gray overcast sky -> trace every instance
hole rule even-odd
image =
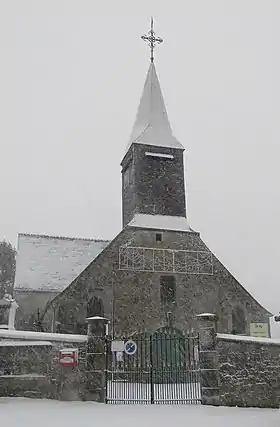
[[[1,211],[0,238],[10,239],[15,245],[18,232],[44,233],[56,235],[113,238],[121,226],[121,186],[119,165],[132,127],[149,63],[149,49],[139,37],[148,30],[150,14],[155,16],[157,34],[165,39],[164,44],[156,48],[156,65],[174,134],[186,148],[186,171],[188,214],[191,226],[199,232],[211,249],[248,290],[273,312],[280,311],[280,254],[279,141],[279,76],[280,0],[210,0],[154,1],[35,0],[0,0],[0,57],[1,168],[0,173]],[[280,337],[280,325],[275,325]]]

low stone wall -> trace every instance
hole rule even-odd
[[[269,339],[220,334],[217,334],[216,341],[216,349],[218,353],[218,360],[220,399],[220,405],[229,406],[252,407],[260,407],[279,408],[280,404],[280,341]]]
[[[85,383],[86,383],[85,372],[87,345],[88,336],[84,336],[57,334],[49,334],[37,332],[15,331],[5,331],[3,329],[0,333],[0,396],[35,397],[52,398],[60,400],[79,400],[83,399]],[[59,351],[63,349],[68,349],[73,348],[78,349],[78,365],[74,367],[62,367],[59,363]]]
[[[0,396],[27,397],[51,397],[54,388],[51,379],[52,353],[52,343],[43,341],[26,341],[0,340]]]
[[[86,365],[87,343],[71,343],[55,342],[53,345],[52,370],[51,371],[51,380],[54,387],[54,398],[58,400],[74,401],[83,400],[85,392],[86,376]],[[59,350],[66,349],[74,348],[78,348],[78,364],[74,367],[61,367],[59,364]]]
[[[22,353],[18,357],[19,366],[16,367],[18,374],[15,374],[14,368],[2,376],[2,384],[0,378],[0,396],[7,395],[25,396],[27,392],[36,394],[37,390],[41,396],[60,400],[87,400],[105,402],[105,375],[106,365],[105,336],[107,319],[97,316],[88,319],[88,335],[81,335],[46,333],[42,332],[0,330],[0,348],[10,348],[6,353],[6,367],[13,367],[12,361],[14,352],[18,351]],[[74,367],[70,358],[71,366],[62,366],[59,362],[59,350],[78,349],[78,363]],[[21,360],[29,360],[30,353],[28,347],[35,347],[35,340],[37,341],[36,345],[40,351],[35,352],[33,361],[27,370],[29,373],[22,370],[20,366]],[[42,349],[45,345],[49,349],[42,353]],[[39,369],[38,364],[43,366],[43,372]],[[13,347],[22,349],[17,351]],[[44,363],[40,361],[45,357]]]
[[[49,373],[51,369],[52,347],[51,342],[26,341],[0,340],[0,376],[4,375],[15,375],[40,374],[45,375]]]
[[[55,394],[55,389],[49,377],[45,375],[35,374],[24,374],[20,375],[4,375],[0,376],[0,397],[17,397],[40,398],[54,398]]]

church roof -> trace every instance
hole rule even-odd
[[[151,229],[158,230],[168,230],[184,232],[193,232],[189,225],[186,217],[175,216],[161,215],[136,214],[133,219],[129,222],[128,226],[131,227]]]
[[[16,266],[15,289],[20,290],[46,291],[53,292],[60,292],[66,288],[96,257],[110,242],[106,240],[101,240],[50,236],[29,234],[18,234],[18,245],[16,261]]]
[[[127,149],[134,143],[165,147],[185,149],[173,135],[160,86],[155,67],[154,62],[151,62],[147,75],[136,118]]]

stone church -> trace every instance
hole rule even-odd
[[[196,315],[202,313],[216,313],[218,332],[251,335],[255,324],[263,325],[266,336],[270,336],[269,319],[271,315],[230,273],[212,253],[202,240],[199,233],[191,228],[187,220],[184,169],[184,147],[173,135],[156,71],[153,55],[154,40],[152,44],[152,56],[132,133],[121,163],[122,183],[122,206],[123,228],[111,242],[103,241],[83,242],[73,239],[72,246],[69,240],[42,236],[22,235],[19,241],[30,248],[31,253],[19,250],[15,291],[19,298],[18,305],[25,303],[27,312],[30,292],[25,293],[24,289],[29,289],[32,281],[32,312],[37,308],[36,295],[45,292],[40,305],[40,321],[44,330],[68,333],[86,333],[85,319],[90,316],[101,315],[109,319],[113,336],[128,335],[144,330],[152,332],[169,324],[185,332],[196,330]],[[34,269],[41,270],[45,264],[45,275],[34,275]],[[50,261],[52,255],[59,261],[54,268]],[[28,270],[29,274],[24,282],[23,277]],[[35,251],[36,243],[41,249]],[[31,259],[34,263],[32,271]]]

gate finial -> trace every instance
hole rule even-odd
[[[173,323],[174,319],[173,313],[170,311],[168,312],[167,313],[167,326],[169,327],[173,327]]]

